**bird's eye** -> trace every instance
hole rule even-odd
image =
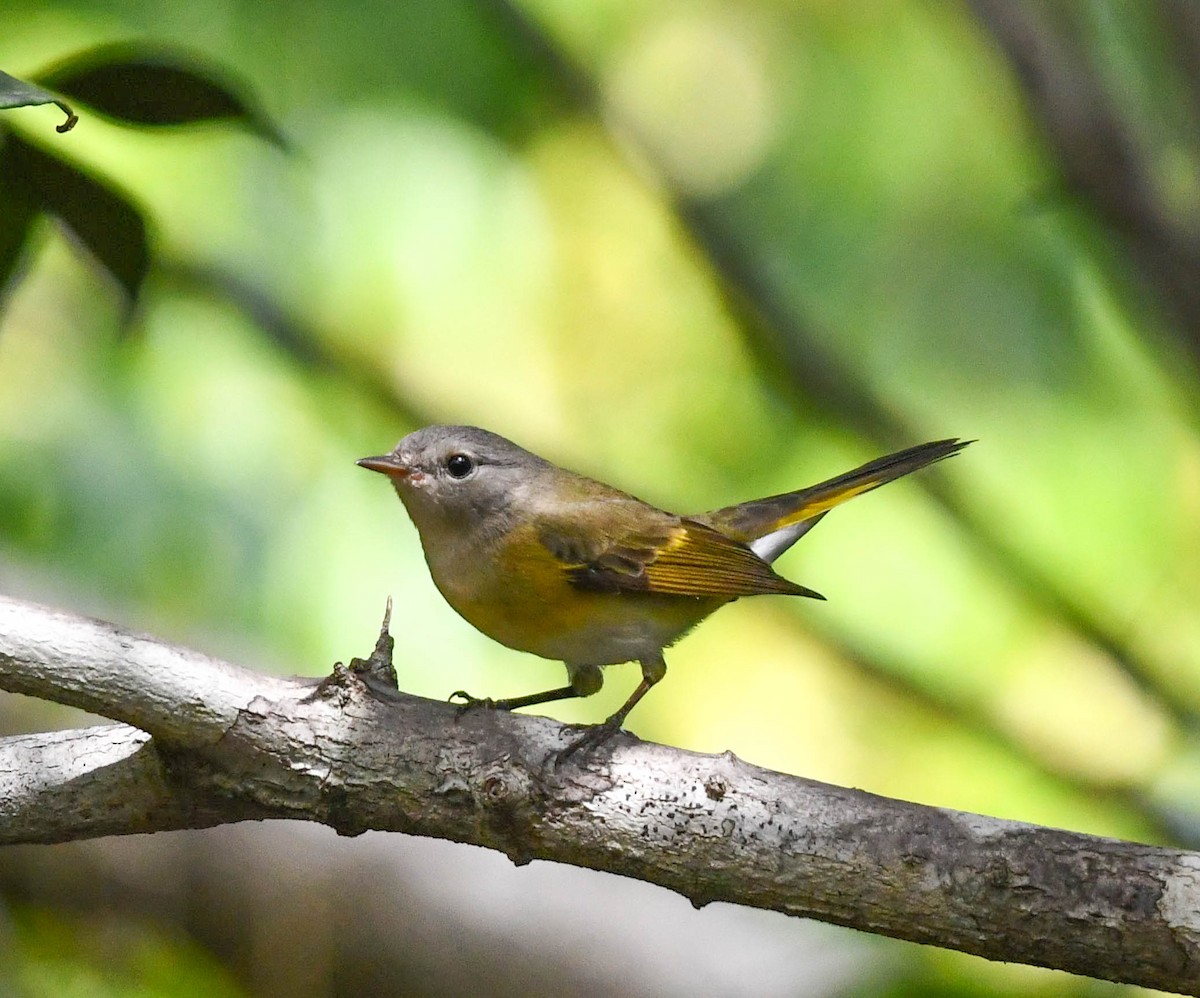
[[[446,461],[446,468],[451,477],[457,479],[462,479],[468,476],[475,468],[475,462],[467,455],[460,453],[456,453],[449,456]]]

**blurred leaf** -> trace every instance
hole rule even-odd
[[[11,180],[6,186],[18,191],[23,186],[40,209],[57,218],[86,247],[121,286],[131,308],[136,299],[148,267],[148,251],[146,225],[138,208],[123,194],[75,165],[67,163],[14,136],[9,136],[2,149],[3,176]]]
[[[66,58],[39,75],[40,81],[84,102],[103,114],[133,125],[168,126],[207,121],[233,120],[242,123],[267,140],[286,150],[288,143],[267,116],[243,92],[248,88],[230,79],[229,74],[203,57],[184,51],[125,44],[96,47]]]
[[[34,84],[20,80],[0,70],[0,109],[41,105],[52,103],[58,106],[67,116],[67,120],[55,129],[61,133],[68,131],[74,127],[78,119],[70,107],[55,95]]]
[[[59,998],[194,998],[237,998],[244,994],[227,970],[198,944],[170,925],[155,924],[147,918],[125,918],[108,910],[93,915],[14,905],[9,912],[5,949],[0,964],[6,987],[3,994],[32,996],[53,995]]]
[[[9,160],[10,143],[0,147],[0,296],[9,287],[38,213],[35,201],[31,198],[27,186]]]

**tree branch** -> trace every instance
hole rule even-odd
[[[706,756],[642,742],[626,734],[582,761],[555,767],[555,754],[572,735],[553,720],[476,709],[468,711],[383,688],[357,660],[320,683],[264,676],[98,622],[0,598],[0,687],[82,707],[140,727],[120,725],[0,740],[0,844],[43,842],[271,817],[318,820],[345,834],[384,828],[501,849],[517,863],[543,858],[623,874],[667,887],[702,905],[715,899],[762,907],[987,956],[1194,994],[1200,993],[1200,855],[1100,838],[902,802],[756,768],[729,754]]]
[[[261,816],[247,806],[240,815],[238,800],[209,801],[205,793],[192,793],[186,785],[170,778],[169,763],[144,731],[125,725],[109,725],[85,729],[0,739],[0,844],[65,842],[101,836],[206,827]]]

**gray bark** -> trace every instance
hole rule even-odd
[[[502,849],[516,864],[543,858],[627,875],[673,889],[700,905],[719,900],[771,909],[986,956],[1200,995],[1200,854],[1118,841],[903,802],[760,769],[727,754],[712,757],[642,742],[626,734],[583,758],[556,765],[556,754],[574,734],[548,719],[457,707],[400,694],[371,675],[379,663],[339,667],[323,683],[264,676],[98,622],[0,598],[0,688],[80,707],[124,723],[0,741],[0,844],[35,843],[269,818],[314,819],[347,834],[382,828]]]

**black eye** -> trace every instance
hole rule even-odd
[[[446,461],[446,468],[451,477],[458,479],[462,479],[471,474],[475,467],[475,463],[468,455],[457,453],[448,457]]]

